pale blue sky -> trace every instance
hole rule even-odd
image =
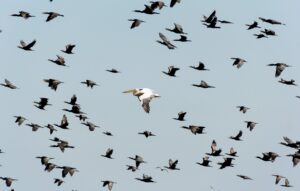
[[[279,83],[274,76],[275,68],[265,66],[270,63],[283,62],[293,66],[282,73],[281,77],[288,80],[292,78],[300,84],[298,61],[300,27],[298,23],[300,2],[296,0],[286,2],[278,0],[255,1],[199,1],[183,0],[172,9],[168,7],[161,10],[159,15],[142,15],[131,10],[142,9],[148,1],[133,0],[129,1],[69,0],[39,1],[29,0],[25,1],[7,0],[0,3],[0,45],[2,51],[0,77],[2,82],[6,77],[21,89],[12,90],[1,87],[0,112],[2,119],[2,132],[0,136],[0,148],[7,153],[0,155],[1,175],[20,179],[12,185],[16,190],[49,191],[58,188],[53,183],[53,178],[61,177],[61,171],[57,169],[50,173],[44,172],[39,160],[34,158],[40,154],[56,158],[52,162],[56,164],[77,167],[80,172],[71,177],[65,178],[66,183],[61,186],[60,190],[108,190],[101,187],[101,180],[112,180],[117,182],[113,190],[192,190],[209,190],[211,185],[217,190],[283,190],[282,186],[274,185],[275,179],[270,174],[280,174],[286,176],[294,187],[287,190],[298,190],[300,186],[298,179],[299,175],[299,166],[293,168],[291,159],[284,156],[295,151],[280,145],[283,136],[287,136],[294,140],[299,140],[299,126],[300,100],[294,97],[300,94],[299,87],[289,87]],[[102,127],[90,133],[72,114],[67,113],[71,130],[67,131],[61,130],[50,136],[47,129],[41,129],[37,132],[32,132],[30,128],[24,125],[19,128],[14,122],[13,115],[22,115],[31,122],[43,125],[60,122],[65,108],[70,106],[64,103],[75,93],[83,111],[87,113],[92,122]],[[206,168],[196,165],[209,150],[212,139],[215,139],[224,152],[228,152],[232,146],[238,151],[239,156],[234,162],[236,167],[220,170],[216,163],[223,161],[222,157],[213,158],[213,168]],[[153,88],[162,97],[152,101],[150,114],[145,114],[136,98],[121,93],[126,90],[139,87]],[[252,35],[259,30],[247,31],[245,24],[250,24],[259,17],[271,18],[286,23],[286,26],[274,26],[259,22],[261,27],[275,30],[278,36],[258,40]],[[171,41],[179,36],[164,29],[172,27],[174,22],[179,23],[192,41],[188,43],[173,43],[179,48],[170,50],[154,41],[159,39],[158,33],[162,31]],[[224,25],[218,30],[208,29],[200,23],[203,15],[209,15],[215,9],[219,18],[232,21],[234,25]],[[67,140],[77,148],[63,153],[49,146],[54,136]],[[134,164],[128,157],[140,154],[148,163],[141,166],[141,170],[134,173],[126,170],[126,164]],[[167,165],[169,158],[178,159],[180,171],[165,173],[154,168]],[[274,151],[283,156],[272,163],[266,163],[255,158],[263,152]],[[193,135],[179,126],[192,124],[206,126],[206,135]],[[34,107],[32,102],[40,97],[48,97],[52,106],[47,107],[47,111],[41,111]],[[42,81],[46,78],[55,78],[64,82],[55,93]],[[38,40],[31,53],[17,48],[21,39],[28,43],[34,39]],[[54,59],[57,54],[64,56],[69,67],[61,67],[46,61],[50,58]],[[170,64],[180,68],[176,78],[170,78],[162,73]],[[152,176],[157,184],[145,184],[134,179],[144,173]],[[26,20],[9,16],[22,10],[27,11],[36,17]],[[44,11],[54,11],[65,15],[47,23]],[[190,85],[204,80],[217,88],[213,89],[198,89]],[[130,23],[127,19],[138,18],[147,21],[137,28],[130,31]],[[69,43],[76,44],[75,55],[66,55],[60,51]],[[200,61],[204,62],[210,72],[199,72],[188,67],[196,64]],[[239,69],[233,67],[231,57],[241,57],[248,61]],[[101,85],[91,90],[79,83],[86,79],[92,79]],[[172,119],[180,110],[187,111],[186,122],[180,122]],[[235,142],[227,138],[243,129],[243,142]],[[245,127],[244,120],[252,120],[259,123],[252,133]],[[99,156],[110,147],[114,149],[113,160],[109,160]],[[136,133],[148,129],[158,136],[146,139]],[[242,114],[236,109],[236,105],[245,105],[251,108],[247,114]],[[254,181],[244,181],[234,175],[243,174],[253,177]],[[105,71],[112,68],[120,70],[121,74],[114,75]],[[101,133],[106,130],[110,131],[116,136],[108,137]],[[3,182],[0,182],[0,190],[6,189]]]

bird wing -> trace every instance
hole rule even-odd
[[[26,47],[30,49],[31,48],[35,45],[36,41],[37,40],[33,40],[33,41],[26,46]]]
[[[144,98],[146,99],[142,99],[141,102],[143,108],[146,113],[149,113],[150,111],[150,103],[151,99],[149,98]]]
[[[20,43],[22,47],[26,47],[27,44],[22,40],[21,39]]]

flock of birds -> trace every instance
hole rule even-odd
[[[195,163],[203,167],[213,167],[211,158],[216,158],[220,156],[224,156],[224,160],[216,163],[220,169],[225,169],[229,167],[234,167],[234,161],[239,159],[237,152],[232,146],[228,153],[224,153],[222,149],[218,147],[216,140],[212,140],[210,148],[211,152],[205,153],[201,161]],[[54,158],[46,156],[36,156],[41,162],[46,172],[50,172],[56,169],[61,169],[61,177],[55,178],[53,182],[59,186],[65,183],[65,177],[72,176],[80,171],[76,167],[72,167],[67,165],[58,165],[51,162]],[[88,127],[89,131],[95,131],[99,126],[91,122],[86,113],[82,111],[75,94],[65,104],[70,105],[70,109],[64,108],[63,111],[74,114],[79,120],[82,125]],[[146,113],[150,113],[150,103],[154,98],[158,98],[161,96],[153,90],[148,88],[133,88],[122,93],[130,93],[137,98]],[[33,122],[25,123],[25,125],[31,127],[32,131],[36,131],[47,128],[51,136],[57,130],[70,130],[67,114],[64,114],[59,124],[53,124],[41,125]],[[284,141],[279,144],[296,150],[286,156],[291,157],[293,166],[296,167],[300,160],[300,141],[294,141],[287,137],[283,137]],[[209,16],[203,16],[202,24],[208,28],[215,29],[220,29],[222,24],[233,24],[233,22],[218,19],[215,9]],[[158,14],[157,10],[161,10],[165,7],[169,7],[162,1],[151,1],[149,5],[145,5],[145,9],[135,10],[133,12],[151,15]],[[166,30],[180,35],[181,36],[173,41],[177,42],[191,42],[183,28],[180,24],[174,22],[174,28],[166,28]],[[50,139],[53,143],[49,147],[59,149],[62,153],[67,149],[74,149],[75,147],[67,141],[57,137]],[[140,169],[142,164],[147,163],[140,154],[128,158],[136,162],[132,165],[126,165],[127,170],[134,172]],[[180,170],[178,159],[169,159],[166,166],[158,166],[157,169],[168,172],[175,170]],[[279,154],[273,151],[268,151],[259,156],[255,156],[261,161],[274,163]],[[52,105],[49,98],[41,97],[33,102],[37,109],[43,110]],[[160,40],[156,41],[170,49],[178,48],[162,32],[158,32]],[[266,66],[275,67],[275,77],[278,78],[285,69],[292,66],[284,63],[273,63]],[[205,126],[189,125],[181,128],[188,130],[194,135],[205,134]],[[59,80],[50,78],[43,80],[51,90],[57,91],[60,84],[65,83]],[[272,30],[266,28],[253,35],[259,39],[278,35]],[[18,48],[27,51],[32,51],[37,41],[35,40],[27,43],[21,40]],[[287,177],[277,174],[272,174],[275,178],[275,184],[279,184],[282,178],[284,180],[283,187],[292,187]],[[59,66],[68,66],[63,56],[59,55],[54,59],[48,59],[48,61]],[[247,61],[244,58],[232,57],[233,62],[232,65],[240,69]],[[176,73],[180,68],[173,66],[169,66],[167,71],[162,71],[162,73],[171,77],[176,77]],[[64,15],[56,12],[44,12],[47,16],[45,21],[49,22],[58,17],[64,17]],[[137,177],[136,180],[148,183],[154,183],[158,182],[149,175],[143,173],[143,177]],[[25,11],[18,11],[20,12],[10,16],[27,19],[36,17]],[[276,20],[259,17],[259,21],[272,25],[286,25]],[[19,126],[23,126],[25,121],[30,121],[26,117],[19,115],[15,116],[15,123]],[[17,85],[5,78],[4,82],[0,84],[2,86],[11,89],[18,89]],[[5,177],[0,177],[5,183],[7,187],[12,187],[17,178]],[[199,88],[216,88],[203,80],[199,83],[191,84],[193,86]],[[136,18],[128,20],[132,22],[130,28],[133,29],[137,27],[146,22]],[[189,67],[198,71],[210,71],[203,62],[199,62],[199,65]],[[65,54],[74,54],[73,50],[77,46],[74,44],[68,44],[62,52]],[[94,88],[95,86],[99,86],[95,81],[88,79],[80,83],[90,88]],[[116,182],[112,180],[102,180],[103,187],[107,186],[108,190],[112,190],[113,186]],[[109,159],[113,159],[114,150],[109,148],[101,156]],[[259,22],[255,21],[251,24],[246,24],[247,30],[260,29]],[[252,132],[258,123],[254,121],[245,121],[246,127]],[[239,130],[238,134],[228,137],[235,141],[242,141],[243,130]],[[281,78],[278,82],[287,85],[297,86],[294,80],[286,80]],[[148,138],[157,135],[147,130],[137,133]],[[246,114],[250,108],[246,105],[237,106],[238,111]],[[173,120],[184,121],[187,112],[178,112],[178,116]],[[169,6],[171,8],[175,6],[179,6],[180,0],[171,0]],[[250,176],[240,174],[235,175],[246,180],[253,180]],[[121,72],[114,68],[106,71],[116,74]],[[108,136],[113,136],[112,132],[106,131],[102,133]]]

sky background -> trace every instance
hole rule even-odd
[[[159,15],[146,15],[132,12],[150,2],[137,0],[126,1],[72,0],[37,1],[31,0],[24,1],[8,0],[0,2],[0,37],[1,59],[0,82],[7,78],[21,89],[13,90],[0,87],[1,122],[0,147],[5,153],[0,155],[1,175],[19,179],[11,186],[17,190],[108,190],[101,187],[101,180],[112,180],[116,182],[112,190],[192,190],[246,190],[284,190],[285,188],[274,184],[275,178],[271,174],[280,174],[287,177],[294,187],[287,190],[299,190],[299,165],[293,168],[291,158],[284,156],[295,152],[294,150],[280,145],[283,135],[299,141],[299,126],[300,100],[294,96],[300,95],[299,87],[295,86],[290,87],[277,82],[281,77],[287,80],[294,79],[298,84],[300,71],[298,64],[300,27],[298,23],[300,2],[296,0],[287,2],[278,0],[252,1],[192,1],[184,0],[173,8],[166,7],[161,10]],[[212,158],[212,168],[205,168],[196,164],[210,151],[210,146],[213,138],[226,153],[233,146],[238,152],[238,158],[234,161],[235,167],[221,170],[216,163],[224,161],[222,157]],[[53,184],[53,178],[61,178],[61,170],[57,169],[48,174],[35,156],[44,155],[55,158],[52,162],[59,165],[76,167],[80,172],[65,178],[66,183],[59,188]],[[19,127],[14,122],[14,115],[22,115],[28,119],[27,123],[37,123],[41,125],[59,123],[64,113],[68,116],[71,130],[61,130],[50,135],[46,128],[33,133],[25,123]],[[73,94],[77,95],[82,110],[87,113],[90,121],[102,127],[91,132],[72,115],[61,110],[71,107],[63,102],[68,101]],[[284,22],[286,26],[274,26],[259,21],[260,27],[274,29],[279,36],[258,40],[252,35],[260,30],[247,31],[245,24],[250,24],[259,17],[270,18]],[[135,97],[121,93],[125,90],[144,87],[153,89],[162,96],[152,101],[150,114],[146,114]],[[176,39],[179,35],[166,31],[165,28],[173,28],[173,22],[181,24],[192,43],[173,43],[179,48],[170,50],[154,41],[159,40],[158,32],[161,32],[171,40]],[[222,25],[221,29],[208,29],[201,24],[202,16],[209,14],[216,9],[218,18],[235,22],[231,25]],[[65,140],[77,148],[63,152],[49,147],[52,143],[49,139],[55,136]],[[135,164],[128,157],[136,154],[141,155],[147,163],[142,165],[139,171],[134,173],[125,169],[127,164]],[[271,150],[282,156],[273,163],[260,161],[254,157]],[[162,172],[155,167],[167,165],[170,158],[179,160],[180,171]],[[206,126],[205,135],[195,135],[179,127],[192,124]],[[285,70],[278,79],[274,77],[276,67],[267,67],[266,64],[281,62],[294,66]],[[30,42],[34,39],[38,40],[31,53],[17,48],[20,40]],[[64,82],[56,92],[50,89],[42,79],[54,78]],[[33,101],[38,101],[40,97],[47,97],[52,105],[41,111],[33,106]],[[145,184],[134,179],[144,173],[152,176],[157,184]],[[36,17],[27,20],[9,16],[22,10],[29,12]],[[68,67],[60,67],[47,60],[55,59],[57,54],[64,56]],[[46,23],[45,11],[53,11],[66,15]],[[180,68],[175,79],[163,74],[171,64]],[[217,88],[213,89],[204,89],[192,87],[192,83],[199,83],[202,79]],[[233,67],[231,57],[241,57],[248,61],[239,69]],[[192,65],[197,65],[200,60],[211,70],[201,73],[188,67]],[[69,43],[76,44],[73,55],[66,55],[60,51]],[[95,80],[99,85],[92,90],[79,83],[87,79]],[[137,28],[130,30],[131,18],[138,18],[147,21]],[[180,122],[172,119],[181,111],[187,111],[186,122]],[[239,130],[243,131],[243,142],[235,142],[227,137],[237,134]],[[114,148],[113,160],[100,157],[108,148]],[[251,120],[259,123],[251,133],[246,127],[245,120]],[[146,130],[151,131],[158,136],[147,139],[137,133]],[[251,108],[247,114],[241,114],[235,106],[244,105]],[[245,181],[237,177],[237,173],[252,177],[255,181]],[[112,68],[120,70],[121,74],[112,74],[105,71]],[[105,136],[102,132],[107,130],[113,133],[113,137]],[[0,185],[0,190],[7,190],[3,181]]]

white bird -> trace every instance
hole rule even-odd
[[[154,98],[160,97],[160,95],[156,93],[151,89],[147,88],[135,88],[137,89],[133,89],[122,92],[125,93],[132,93],[133,95],[138,97],[139,101],[140,101],[142,106],[146,113],[149,113],[150,111],[150,101]]]

